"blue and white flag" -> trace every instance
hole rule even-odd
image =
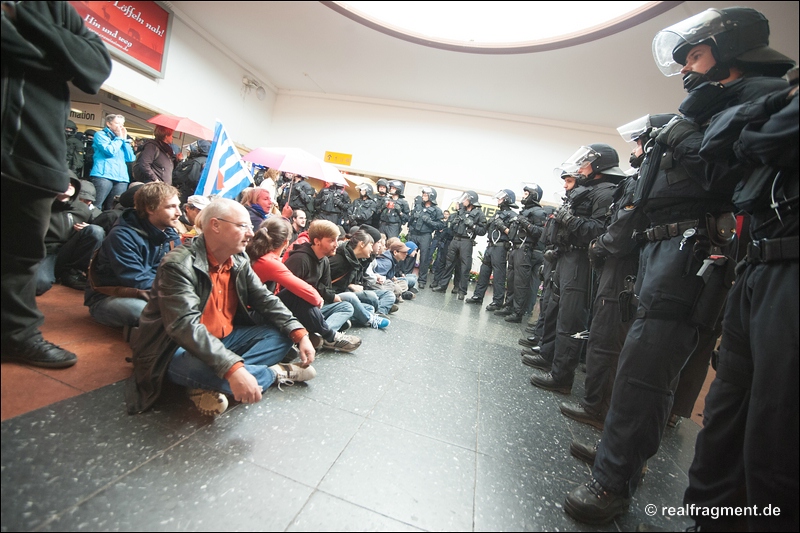
[[[199,179],[195,194],[209,197],[213,195],[235,199],[241,191],[254,183],[252,175],[241,159],[240,155],[221,122],[217,122],[214,137],[205,167]]]

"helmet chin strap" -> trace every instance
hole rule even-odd
[[[688,92],[690,92],[702,84],[711,81],[719,81],[727,79],[730,75],[730,68],[726,65],[717,63],[704,74],[702,74],[692,71],[688,72],[683,78],[683,83],[684,89]]]

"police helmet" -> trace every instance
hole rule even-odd
[[[617,128],[617,130],[623,139],[627,142],[635,142],[640,138],[645,137],[649,137],[653,131],[662,128],[674,118],[679,116],[674,114],[660,114],[650,115],[648,114]]]
[[[432,204],[433,205],[437,205],[436,203],[437,193],[435,189],[432,187],[426,186],[422,188],[421,193],[423,194],[427,194],[429,198],[428,199]]]
[[[609,145],[602,143],[597,143],[586,146],[581,146],[568,160],[555,170],[574,176],[581,181],[587,178],[580,174],[580,169],[589,164],[591,165],[591,172],[587,179],[593,179],[598,173],[609,176],[626,177],[626,174],[619,167],[619,156],[615,149]]]
[[[464,200],[468,200],[471,205],[476,207],[480,207],[479,199],[476,191],[466,191],[462,194],[458,201],[460,205]]]
[[[533,183],[523,185],[523,191],[528,193],[527,197],[523,197],[523,203],[525,204],[534,202],[538,202],[543,197],[543,191],[540,185]]]
[[[71,135],[75,134],[77,130],[77,126],[74,121],[70,120],[67,120],[65,126],[65,132],[70,135]]]
[[[782,76],[795,64],[793,60],[769,47],[769,24],[767,19],[755,9],[742,7],[733,7],[721,9],[709,9],[673,25],[661,31],[655,36],[652,46],[655,62],[665,76],[671,76],[679,74],[690,50],[698,44],[709,44],[717,62],[725,66],[736,65],[747,71],[754,71],[764,75],[778,77]]]
[[[376,186],[379,192],[381,187],[384,187],[384,192],[388,192],[389,186],[389,182],[386,180],[381,178],[376,182]]]
[[[402,182],[398,180],[393,180],[388,183],[389,189],[393,188],[395,189],[397,194],[402,197],[403,195],[404,190],[404,186]]]
[[[498,192],[493,198],[495,200],[499,200],[498,205],[511,205],[515,203],[516,198],[514,192],[509,189],[503,189]]]
[[[372,198],[373,194],[373,190],[372,186],[368,183],[362,183],[358,185],[357,184],[356,188],[359,192],[360,195],[365,195],[370,198]]]

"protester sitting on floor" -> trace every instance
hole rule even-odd
[[[350,302],[354,308],[353,320],[356,325],[364,326],[368,325],[376,329],[384,329],[389,326],[390,322],[387,318],[378,316],[377,297],[371,298],[365,292],[361,280],[364,267],[362,260],[370,258],[372,252],[373,238],[367,231],[359,229],[346,241],[339,244],[335,254],[329,259],[333,289],[342,300]],[[390,296],[393,304],[394,297]]]
[[[96,189],[90,180],[80,180],[80,190],[78,194],[78,199],[89,207],[91,214],[90,223],[94,223],[94,220],[102,213],[102,209],[93,203],[96,201]]]
[[[251,219],[251,223],[255,229],[259,228],[262,222],[270,216],[272,205],[272,200],[268,190],[260,187],[249,187],[242,191],[240,202],[247,210]]]
[[[395,282],[405,281],[408,290],[402,292],[402,299],[409,300],[414,298],[414,290],[416,283],[416,276],[412,274],[405,274],[400,271],[399,264],[406,259],[410,248],[398,238],[394,237],[387,240],[386,244],[387,250],[382,254],[376,257],[376,264],[374,268],[375,273],[385,276],[386,279]]]
[[[36,272],[36,296],[41,295],[48,291],[58,279],[65,286],[78,290],[84,290],[86,285],[86,273],[92,254],[100,245],[105,235],[102,228],[88,223],[92,217],[90,208],[78,198],[81,190],[81,182],[72,176],[68,190],[56,196],[52,204],[49,224],[44,241],[47,254],[40,264]]]
[[[316,372],[311,365],[316,354],[306,331],[277,297],[270,293],[253,271],[248,260],[242,253],[253,234],[246,209],[234,200],[222,198],[211,203],[199,216],[204,232],[191,245],[177,248],[167,255],[157,273],[150,299],[142,314],[139,329],[132,339],[134,373],[127,383],[126,397],[129,413],[139,413],[149,408],[159,396],[164,378],[188,388],[189,396],[202,414],[209,416],[221,414],[228,406],[226,394],[245,404],[261,401],[263,392],[274,383],[287,384],[314,379]],[[298,365],[280,363],[289,353],[294,351],[295,342],[302,363]]]
[[[281,290],[287,290],[304,301],[307,306],[296,303],[294,314],[309,331],[312,337],[312,343],[317,349],[324,339],[333,340],[336,332],[329,327],[320,309],[324,302],[319,292],[305,281],[295,276],[281,261],[280,256],[288,245],[291,227],[288,221],[282,217],[272,217],[262,223],[246,247],[246,251],[251,260],[251,264],[255,273],[271,292],[276,293]]]
[[[288,269],[295,275],[315,288],[324,301],[321,311],[328,325],[335,333],[333,338],[324,338],[323,347],[337,351],[353,351],[361,344],[361,340],[353,336],[346,336],[341,331],[345,323],[349,325],[354,311],[353,305],[335,294],[331,284],[329,257],[335,254],[339,232],[337,225],[329,221],[320,219],[314,221],[310,224],[308,232],[303,232],[294,243],[291,253],[285,251],[283,261]],[[278,292],[278,296],[291,311],[299,318],[303,315],[308,303],[290,291],[283,289]]]
[[[138,188],[134,196],[134,208],[125,210],[104,240],[96,254],[90,269],[84,304],[88,307],[93,318],[102,324],[114,327],[132,327],[138,324],[141,312],[150,296],[150,289],[155,278],[158,266],[164,256],[175,246],[180,245],[180,238],[174,227],[180,215],[180,206],[177,189],[160,181],[145,184]]]
[[[200,195],[191,195],[188,199],[184,206],[184,214],[179,220],[182,227],[179,228],[182,243],[185,244],[203,231],[196,225],[196,220],[202,209],[209,205],[211,200],[208,197]]]

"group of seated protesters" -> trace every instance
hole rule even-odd
[[[92,214],[91,200],[80,194],[82,184],[75,179],[71,189],[58,199],[51,226],[69,237],[58,247],[81,252],[68,255],[79,260],[70,262],[54,253],[43,293],[55,282],[59,268],[62,283],[85,292],[84,302],[94,320],[109,327],[120,327],[133,349],[134,372],[126,391],[129,413],[147,410],[159,395],[164,379],[186,387],[199,412],[212,417],[227,409],[227,394],[244,403],[257,402],[267,386],[311,380],[317,374],[311,365],[318,349],[351,353],[361,345],[361,338],[343,333],[353,325],[385,330],[390,324],[388,317],[404,299],[413,299],[414,276],[399,269],[410,249],[397,238],[388,240],[372,226],[362,225],[345,236],[343,228],[323,219],[313,220],[306,231],[304,213],[291,213],[291,220],[269,212],[269,197],[256,188],[246,190],[241,201],[192,195],[182,208],[177,188],[162,182],[137,184],[119,196],[113,209]],[[252,225],[262,210],[266,216],[257,229]]]

